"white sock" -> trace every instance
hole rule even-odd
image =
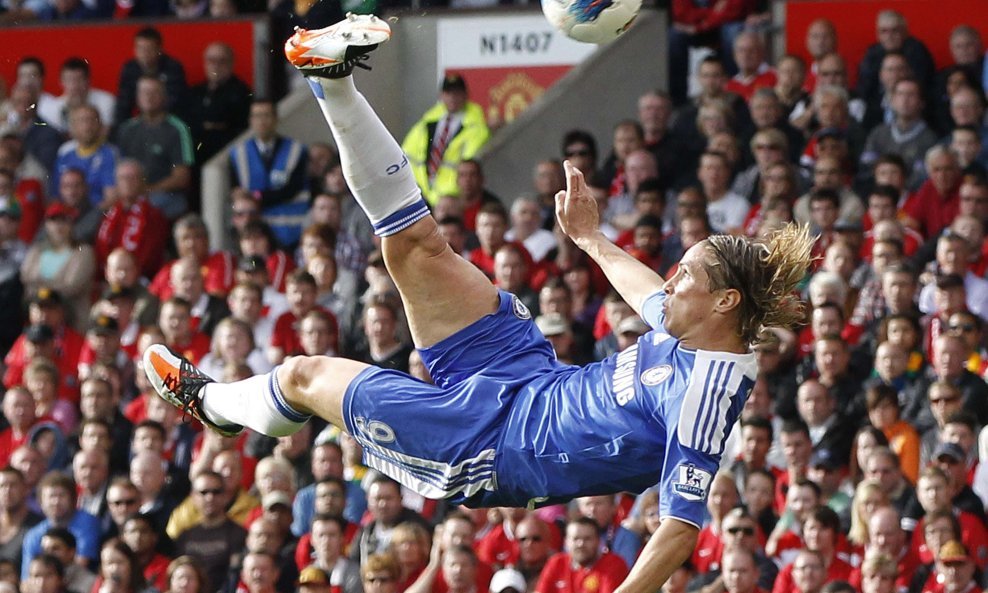
[[[337,79],[307,79],[334,137],[340,155],[343,174],[356,200],[368,216],[378,236],[386,236],[399,232],[430,213],[415,180],[407,157],[361,93],[355,87],[352,76]]]
[[[206,385],[202,396],[202,409],[209,419],[219,424],[235,423],[269,436],[287,436],[300,430],[310,417],[292,408],[285,399],[277,380],[276,373],[279,367],[275,367],[271,372],[228,384],[214,382]]]

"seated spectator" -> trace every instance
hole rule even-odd
[[[210,253],[209,233],[205,223],[198,214],[192,213],[181,217],[173,226],[173,237],[179,258],[164,265],[151,282],[150,291],[162,301],[166,300],[172,296],[173,290],[170,284],[170,271],[172,266],[183,259],[188,259],[197,264],[201,271],[203,278],[205,292],[220,297],[225,297],[234,284],[234,269],[235,263],[232,255],[228,251],[220,250]]]
[[[164,335],[165,343],[176,352],[180,352],[190,360],[199,361],[210,350],[209,337],[205,334],[194,329],[194,319],[192,315],[192,305],[187,301],[179,297],[173,297],[162,304],[159,315],[159,327]]]
[[[43,516],[30,509],[27,504],[29,492],[24,475],[13,467],[0,468],[0,488],[7,492],[7,496],[0,497],[0,526],[4,535],[0,538],[0,559],[12,563],[15,570],[19,570],[22,554],[23,541],[27,532],[33,527],[43,520]],[[28,405],[21,405],[26,410],[34,410]],[[8,396],[3,403],[6,410]],[[13,459],[9,454],[4,458]],[[11,390],[8,395],[17,391]]]
[[[285,284],[288,277],[296,268],[294,260],[285,252],[279,249],[270,227],[261,221],[246,224],[238,238],[238,243],[241,259],[241,268],[245,267],[252,258],[259,258],[262,265],[258,266],[253,265],[241,271],[256,274],[260,273],[262,267],[266,269],[267,274],[262,277],[255,278],[265,289],[265,307],[276,305],[273,300],[279,298],[284,299]],[[277,315],[284,311],[283,307],[281,312],[266,311],[265,315]],[[284,306],[283,301],[280,306]]]
[[[165,83],[161,78],[153,75],[144,75],[137,82],[136,100],[139,114],[121,123],[116,134],[117,143],[124,158],[137,160],[143,166],[147,185],[148,199],[170,220],[175,220],[189,209],[188,195],[192,181],[192,166],[194,162],[192,139],[187,125],[168,110]]]
[[[242,321],[231,317],[227,317],[218,323],[213,334],[210,351],[204,356],[199,364],[199,368],[207,375],[217,377],[224,375],[227,365],[246,363],[253,371],[256,365],[258,369],[271,368],[262,350],[256,347],[253,333],[249,325]]]
[[[190,88],[189,121],[196,148],[196,162],[201,165],[231,142],[247,127],[251,90],[234,72],[235,53],[227,43],[213,42],[203,50],[205,81]]]
[[[59,372],[58,397],[73,403],[77,402],[79,393],[78,388],[77,372],[79,357],[84,341],[83,337],[67,323],[64,301],[59,293],[43,286],[30,299],[28,309],[28,321],[35,329],[24,333],[15,343],[4,359],[7,368],[4,377],[4,385],[8,387],[21,383],[24,369],[33,357],[39,354],[55,361]]]
[[[822,68],[820,63],[823,58],[836,52],[838,44],[838,36],[835,24],[831,21],[820,17],[809,24],[806,31],[805,48],[812,60],[806,76],[805,89],[812,93],[815,89],[818,82],[817,78]]]
[[[886,446],[876,446],[864,460],[863,470],[865,479],[877,481],[888,500],[904,518],[903,525],[910,527],[915,524],[911,515],[916,499],[916,491],[903,475],[899,461],[898,456]]]
[[[118,164],[115,176],[115,198],[113,204],[106,213],[96,238],[95,249],[98,261],[105,262],[109,269],[109,257],[112,251],[119,247],[133,255],[137,265],[136,271],[151,278],[160,265],[167,237],[167,225],[163,213],[148,200],[143,166],[136,160],[126,159]]]
[[[843,458],[839,458],[829,449],[822,448],[813,453],[809,463],[807,473],[807,478],[819,486],[821,493],[821,503],[833,510],[840,518],[843,532],[850,525],[852,512],[852,498],[842,489],[843,479],[846,474],[847,464]]]
[[[45,519],[29,530],[24,536],[21,576],[22,580],[29,578],[32,561],[41,551],[41,539],[50,527],[64,527],[73,533],[78,543],[76,562],[95,562],[98,555],[98,520],[87,512],[76,509],[76,491],[74,481],[65,474],[57,472],[49,472],[38,485],[39,499]]]
[[[788,564],[787,559],[794,558],[796,552],[802,547],[802,531],[804,522],[819,505],[821,492],[818,486],[804,477],[800,477],[792,483],[787,485],[782,515],[774,530],[768,537],[765,547],[766,554],[783,565]],[[788,434],[783,431],[783,436]]]
[[[542,212],[540,204],[533,198],[523,196],[518,198],[512,203],[510,212],[511,226],[505,233],[505,240],[512,242],[520,242],[525,248],[536,263],[540,262],[550,251],[556,247],[556,240],[552,232],[543,228]]]
[[[81,331],[88,325],[89,299],[92,289],[92,281],[96,268],[95,256],[90,245],[77,243],[72,236],[72,225],[75,214],[69,207],[54,202],[45,212],[45,239],[30,248],[22,264],[21,275],[25,288],[28,292],[35,293],[44,286],[56,291],[67,300],[67,305],[72,308],[67,314],[74,328]]]
[[[600,540],[596,525],[593,520],[586,518],[579,518],[570,522],[566,527],[565,551],[552,556],[547,563],[534,590],[541,593],[557,590],[554,583],[559,580],[568,583],[573,583],[573,590],[586,589],[587,579],[594,579],[598,584],[598,592],[603,593],[613,593],[627,575],[627,567],[621,558],[609,552],[601,553],[599,548]]]
[[[476,231],[479,242],[478,248],[469,252],[469,261],[475,265],[489,277],[493,277],[493,263],[495,254],[503,245],[507,244],[506,233],[508,229],[508,214],[500,203],[490,203],[482,206],[478,212],[476,219]],[[531,256],[520,242],[511,242],[518,246],[523,252],[530,267],[532,267]]]
[[[909,513],[916,516],[916,526],[912,536],[912,548],[923,563],[929,563],[933,558],[935,548],[931,549],[928,545],[929,534],[925,528],[927,518],[936,520],[938,513],[952,513],[959,527],[959,537],[970,549],[974,550],[980,566],[988,562],[988,534],[982,520],[976,515],[966,510],[955,509],[952,505],[952,492],[955,488],[954,482],[948,473],[934,464],[923,471],[920,476],[917,491],[919,508]],[[959,448],[954,445],[949,445],[937,450],[947,460],[960,455]],[[967,485],[962,482],[962,487]]]
[[[307,314],[318,307],[316,303],[316,293],[317,287],[314,278],[304,270],[297,270],[290,275],[286,284],[286,294],[288,301],[288,309],[278,317],[275,322],[272,339],[268,348],[268,360],[273,364],[278,364],[287,356],[296,355],[302,352],[302,348],[295,324]]]
[[[62,175],[70,169],[76,169],[83,172],[89,190],[88,201],[90,206],[106,207],[112,200],[111,189],[114,183],[114,171],[120,156],[116,146],[107,142],[103,125],[99,111],[92,105],[86,103],[73,107],[66,113],[68,141],[60,146],[51,176],[51,186],[53,193],[59,190]]]
[[[738,72],[726,83],[726,90],[740,96],[750,103],[756,91],[761,88],[771,88],[775,86],[777,79],[776,72],[765,60],[765,49],[764,42],[760,35],[753,31],[744,31],[735,38],[732,48],[734,60],[738,68]]]
[[[871,104],[881,101],[881,90],[879,70],[884,57],[893,52],[901,54],[922,88],[928,88],[934,73],[934,64],[930,52],[922,42],[909,34],[905,17],[899,12],[892,10],[884,10],[878,13],[876,20],[877,42],[869,46],[859,68],[857,89],[860,95]]]
[[[795,560],[781,569],[773,587],[773,593],[785,593],[800,585],[794,576],[804,551],[808,550],[816,554],[822,559],[827,581],[848,580],[851,576],[853,568],[848,562],[842,559],[838,553],[841,532],[839,519],[833,510],[825,506],[820,506],[809,513],[802,525],[802,536],[805,547],[797,555]]]
[[[121,538],[134,553],[135,564],[133,568],[140,570],[147,585],[163,592],[168,590],[168,566],[172,559],[157,551],[158,541],[160,537],[154,529],[154,524],[148,516],[139,513],[130,517],[125,523]]]
[[[86,567],[76,562],[76,538],[68,529],[56,527],[47,530],[42,539],[42,549],[43,553],[54,557],[60,561],[65,569],[64,580],[68,591],[91,591],[97,576]]]
[[[866,407],[869,420],[874,427],[882,430],[889,442],[889,446],[899,457],[903,474],[911,483],[915,483],[919,473],[920,463],[920,441],[916,430],[907,422],[901,419],[899,413],[900,408],[898,395],[894,389],[887,385],[876,385],[866,390]]]
[[[965,238],[948,228],[936,241],[936,257],[933,272],[938,275],[954,275],[963,278],[966,308],[971,312],[983,318],[988,317],[988,281],[975,275],[969,268],[973,248]],[[920,290],[919,301],[920,310],[927,314],[936,312],[936,305],[934,295],[936,289],[933,284],[928,284]]]
[[[538,312],[538,295],[531,287],[529,283],[530,273],[528,262],[520,249],[514,243],[506,243],[497,250],[494,259],[493,268],[495,285],[501,289],[513,293],[531,311]]]
[[[367,490],[368,509],[370,513],[370,520],[363,525],[357,533],[350,548],[349,559],[363,563],[371,555],[387,549],[394,527],[406,521],[410,521],[425,526],[425,521],[419,514],[403,506],[399,484],[391,479],[380,475],[373,480]]]
[[[302,225],[302,218],[308,208],[308,203],[298,201],[301,193],[308,188],[307,169],[308,152],[305,146],[296,140],[277,134],[277,109],[272,101],[255,99],[250,107],[249,126],[250,136],[230,149],[229,157],[231,178],[235,186],[250,191],[259,202],[264,216],[270,218],[278,241],[283,245],[289,246],[298,243]],[[292,222],[274,224],[273,218],[294,217]]]
[[[48,101],[42,101],[39,107],[39,116],[64,134],[69,132],[72,111],[78,106],[89,105],[96,109],[96,113],[103,133],[114,124],[116,98],[111,93],[91,86],[90,67],[87,61],[78,57],[70,57],[63,62],[60,71],[60,83],[63,94]]]
[[[913,78],[903,78],[892,85],[890,103],[894,120],[879,125],[870,132],[861,157],[861,167],[870,167],[882,154],[897,154],[904,160],[910,172],[908,186],[917,187],[922,177],[922,159],[928,150],[936,144],[937,136],[923,119],[924,102],[920,83]]]
[[[139,30],[134,37],[134,57],[126,62],[121,69],[117,93],[117,101],[113,121],[120,125],[137,113],[137,95],[139,79],[146,75],[164,80],[166,101],[164,108],[168,112],[181,113],[185,101],[186,81],[184,69],[181,63],[163,52],[163,39],[161,33],[153,27],[146,27]],[[135,7],[136,2],[129,2],[121,7],[129,11]]]
[[[32,87],[24,83],[16,83],[12,86],[8,100],[6,121],[0,128],[0,135],[15,135],[21,138],[24,153],[36,160],[46,174],[52,171],[55,164],[58,148],[64,140],[63,135],[53,127],[48,125],[38,114],[37,107],[41,96]]]
[[[927,239],[931,239],[952,222],[959,212],[959,197],[958,192],[961,180],[959,166],[956,155],[946,147],[938,145],[929,149],[925,156],[925,165],[928,178],[908,199],[901,209],[904,215],[903,222],[918,231]]]
[[[948,493],[952,507],[969,512],[983,524],[985,520],[984,506],[969,484],[969,474],[968,451],[955,441],[942,441],[940,446],[934,452],[932,460],[932,466],[937,467],[949,476]],[[959,439],[959,428],[968,423],[966,432],[968,437],[965,444],[974,443],[974,431],[970,429],[971,415],[960,412],[949,418],[943,433],[944,438]],[[988,552],[983,563],[988,564]]]
[[[218,473],[203,470],[194,478],[192,488],[193,493],[192,500],[199,518],[180,534],[175,543],[176,552],[180,555],[189,555],[203,567],[207,582],[224,583],[232,555],[242,549],[246,538],[246,531],[227,516],[225,509],[230,500],[224,487],[224,480]]]
[[[694,0],[684,0],[672,4],[672,23],[669,29],[669,69],[670,93],[675,104],[683,104],[688,98],[689,61],[688,56],[690,47],[717,47],[728,48],[733,47],[733,40],[741,31],[745,17],[750,10],[741,2],[732,1],[710,6]],[[712,57],[719,65],[720,60]]]
[[[707,214],[709,218],[711,227],[715,232],[726,233],[733,233],[741,230],[750,205],[746,199],[730,191],[730,169],[727,161],[723,154],[707,152],[702,155],[697,173],[707,205]]]
[[[6,231],[26,243],[32,243],[41,224],[44,211],[44,191],[39,179],[24,177],[16,172],[16,151],[0,142],[0,196],[2,200],[4,216],[9,222]]]
[[[814,190],[826,190],[836,192],[838,199],[838,219],[845,222],[860,223],[865,211],[864,206],[859,196],[849,187],[845,173],[840,161],[833,157],[826,156],[817,158],[812,166],[813,172],[813,180],[812,191],[800,197],[793,206],[793,214],[795,221],[813,223],[811,214],[810,201]]]

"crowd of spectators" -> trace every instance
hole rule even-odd
[[[277,110],[233,75],[233,51],[219,42],[205,49],[207,81],[188,89],[181,64],[161,52],[161,35],[151,27],[138,33],[115,95],[89,86],[89,64],[76,58],[59,65],[60,97],[42,92],[48,64],[22,59],[0,117],[0,351],[4,352],[0,463],[0,592],[47,593],[610,593],[617,588],[661,518],[656,492],[594,496],[542,509],[469,510],[422,498],[363,466],[358,442],[316,420],[291,437],[221,437],[187,421],[180,412],[153,395],[139,357],[150,343],[165,343],[218,380],[231,381],[268,371],[291,355],[340,355],[431,379],[409,339],[402,307],[368,222],[353,200],[331,144],[305,144],[277,134]],[[984,330],[988,312],[988,188],[983,44],[977,29],[959,23],[949,38],[953,63],[937,70],[928,50],[895,11],[882,11],[853,89],[838,44],[838,26],[821,19],[808,28],[809,64],[792,54],[769,63],[759,14],[711,14],[748,3],[723,0],[710,9],[674,0],[674,50],[718,40],[725,53],[703,57],[695,66],[696,93],[687,96],[685,72],[669,88],[641,95],[636,114],[614,114],[613,138],[597,138],[577,128],[559,131],[559,151],[532,165],[532,193],[504,202],[486,189],[482,163],[472,157],[490,134],[461,77],[446,77],[438,101],[403,142],[448,244],[527,304],[560,360],[580,365],[620,352],[649,330],[588,259],[554,226],[553,196],[564,187],[562,157],[588,174],[606,235],[662,275],[672,275],[683,252],[714,232],[761,237],[792,220],[812,227],[817,258],[803,285],[807,323],[796,329],[768,328],[754,346],[760,374],[709,489],[708,518],[691,559],[662,589],[667,592],[978,592],[988,577],[988,470],[978,462],[988,451],[988,354]],[[229,196],[235,251],[213,251],[191,191],[200,164],[226,147],[244,129],[250,137],[226,149],[234,187]],[[72,9],[159,15],[147,2],[86,3]],[[170,4],[179,16],[230,2]],[[29,1],[5,9],[46,14]]]

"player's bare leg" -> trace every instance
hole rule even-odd
[[[401,295],[416,347],[431,346],[498,309],[497,290],[481,272],[453,252],[438,232],[438,227],[427,208],[400,147],[353,84],[350,72],[367,54],[391,35],[389,27],[374,16],[350,16],[343,22],[319,31],[299,31],[286,44],[286,54],[297,67],[310,76],[310,84],[335,138],[347,182],[381,238],[385,261]],[[218,384],[162,345],[151,346],[144,355],[145,370],[159,395],[222,434],[237,434],[245,426],[272,436],[295,433],[313,413],[344,429],[343,399],[349,384],[369,365],[341,358],[319,357],[292,357],[270,373],[231,384]]]

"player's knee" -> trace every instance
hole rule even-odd
[[[434,257],[440,255],[447,249],[448,245],[438,226],[432,218],[425,218],[400,233],[385,238],[382,246],[386,260],[390,260],[389,265],[393,262],[409,261],[409,256]]]
[[[325,383],[331,380],[332,370],[332,358],[324,356],[295,356],[285,361],[282,366],[282,376],[286,378],[289,383],[298,389],[305,390],[311,385],[321,382]]]

